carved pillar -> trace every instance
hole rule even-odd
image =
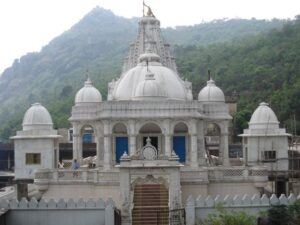
[[[203,120],[199,120],[201,121],[198,121],[197,143],[198,157],[198,164],[201,165],[206,165],[205,152],[206,154],[205,150],[204,129],[204,124]]]
[[[190,124],[190,130],[189,128],[190,138],[190,165],[193,167],[197,167],[198,165],[198,159],[197,142],[197,122],[196,120],[192,120]]]
[[[82,139],[81,134],[79,128],[77,124],[73,124],[73,159],[77,159],[81,164],[82,158]]]
[[[171,135],[169,134],[165,134],[164,139],[165,137],[165,155],[169,157],[171,156],[172,149],[171,148]]]
[[[171,140],[172,134],[170,126],[170,120],[168,119],[166,120],[164,120],[164,130],[163,135],[164,133],[164,138],[165,142],[164,143],[165,155],[169,157],[171,156],[172,149]]]
[[[94,139],[96,139],[96,152],[97,158],[96,163],[96,167],[99,167],[100,166],[101,150],[101,145],[100,147],[101,143],[101,138],[102,137],[98,136]]]
[[[197,167],[198,165],[198,160],[197,143],[197,134],[191,134],[190,138],[191,142],[191,144],[190,158],[191,166],[193,167]]]
[[[104,169],[108,170],[109,169],[111,168],[111,157],[112,159],[111,153],[112,155],[111,146],[111,137],[110,126],[109,121],[104,121],[104,160],[103,158]]]
[[[135,155],[136,153],[136,135],[133,135],[133,134],[129,136],[129,141],[130,145],[129,148],[130,146],[129,152],[130,156]]]
[[[129,123],[129,153],[131,156],[136,154],[136,139],[137,137],[135,129],[135,124],[133,120],[130,120]]]
[[[128,225],[132,224],[131,218],[132,206],[131,202],[132,202],[130,186],[130,171],[126,168],[122,168],[120,171],[120,190],[121,206],[122,224]]]
[[[222,122],[221,131],[221,136],[220,145],[220,149],[222,153],[223,159],[222,158],[224,167],[229,165],[229,161],[228,138],[228,121],[224,121]]]
[[[181,198],[181,190],[180,177],[180,173],[179,168],[173,168],[171,172],[170,170],[170,174],[169,193],[169,205],[170,209],[176,209],[181,208],[182,203]]]

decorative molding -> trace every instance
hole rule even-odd
[[[64,200],[66,199],[61,199],[57,200],[51,199],[48,200],[42,199],[38,202],[35,198],[31,198],[30,202],[26,198],[22,198],[21,201],[15,200],[17,199],[7,200],[1,200],[0,203],[0,208],[8,209],[21,210],[26,210],[26,209],[30,210],[59,209],[59,210],[64,209],[68,210],[69,209],[104,209],[109,206],[114,208],[116,206],[115,205],[114,201],[110,198],[106,201],[102,199],[95,200],[93,199],[89,199],[85,200],[81,198],[81,199],[76,200],[72,199]]]
[[[254,194],[253,196],[246,195],[237,195],[233,196],[227,195],[223,198],[218,195],[214,197],[209,195],[205,197],[200,195],[196,198],[190,195],[187,199],[186,204],[187,207],[195,206],[195,208],[213,208],[216,206],[221,204],[225,207],[254,207],[278,205],[286,205],[291,204],[297,200],[295,199],[300,199],[300,194],[296,197],[293,193],[286,197],[283,193],[279,198],[273,193],[270,198],[264,194],[260,198],[258,194]]]
[[[208,215],[215,212],[217,206],[222,206],[231,210],[238,210],[236,211],[244,210],[251,214],[259,216],[259,212],[266,210],[273,205],[286,205],[294,203],[296,199],[300,199],[300,193],[297,198],[293,193],[286,197],[283,193],[279,198],[273,193],[270,198],[264,194],[260,197],[258,194],[254,194],[252,197],[246,194],[247,195],[237,195],[233,196],[227,195],[222,199],[218,194],[215,198],[209,195],[205,197],[200,195],[195,199],[191,194],[187,199],[185,208],[187,217],[186,225],[194,225],[197,220],[203,219]]]

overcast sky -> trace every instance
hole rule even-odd
[[[129,18],[132,17],[140,17],[142,14],[142,0],[2,0],[0,3],[0,26],[1,30],[0,43],[0,75],[3,70],[11,65],[14,59],[19,58],[28,52],[38,51],[51,40],[80,20],[84,15],[98,5],[104,8],[112,10],[115,14]],[[294,18],[295,15],[300,14],[300,0],[196,0],[145,0],[146,3],[151,6],[153,12],[160,21],[162,26],[191,25],[215,19],[226,18],[250,18],[254,17],[259,19],[284,18]]]

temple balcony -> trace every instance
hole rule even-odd
[[[77,170],[65,169],[40,169],[35,172],[35,176],[34,183],[39,186],[40,186],[41,190],[45,188],[46,189],[49,184],[78,184],[87,183],[101,185],[119,185],[119,170],[101,171],[97,169],[82,168]]]
[[[253,182],[257,187],[264,186],[267,181],[268,174],[266,167],[233,167],[231,168],[227,167],[220,166],[216,167],[204,167],[195,169],[191,168],[183,167],[180,168],[180,181],[182,184],[187,183],[197,183],[236,182]],[[40,169],[35,172],[35,176],[34,183],[43,189],[50,184],[80,184],[87,183],[97,185],[119,185],[119,167],[108,171],[104,170],[83,168],[83,169],[74,170],[66,169]]]

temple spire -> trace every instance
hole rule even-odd
[[[86,69],[86,74],[85,72],[86,80],[90,80],[90,76],[89,71],[90,70]]]
[[[131,44],[128,56],[125,58],[123,66],[122,73],[123,74],[138,64],[140,55],[145,53],[147,49],[153,53],[156,54],[160,57],[160,62],[165,66],[177,73],[176,63],[174,58],[170,52],[170,45],[166,43],[161,33],[160,26],[160,21],[154,16],[152,11],[150,7],[143,1],[143,16],[139,22],[138,34],[136,40]]]
[[[210,69],[208,69],[208,80],[209,80],[213,79],[211,77]]]

